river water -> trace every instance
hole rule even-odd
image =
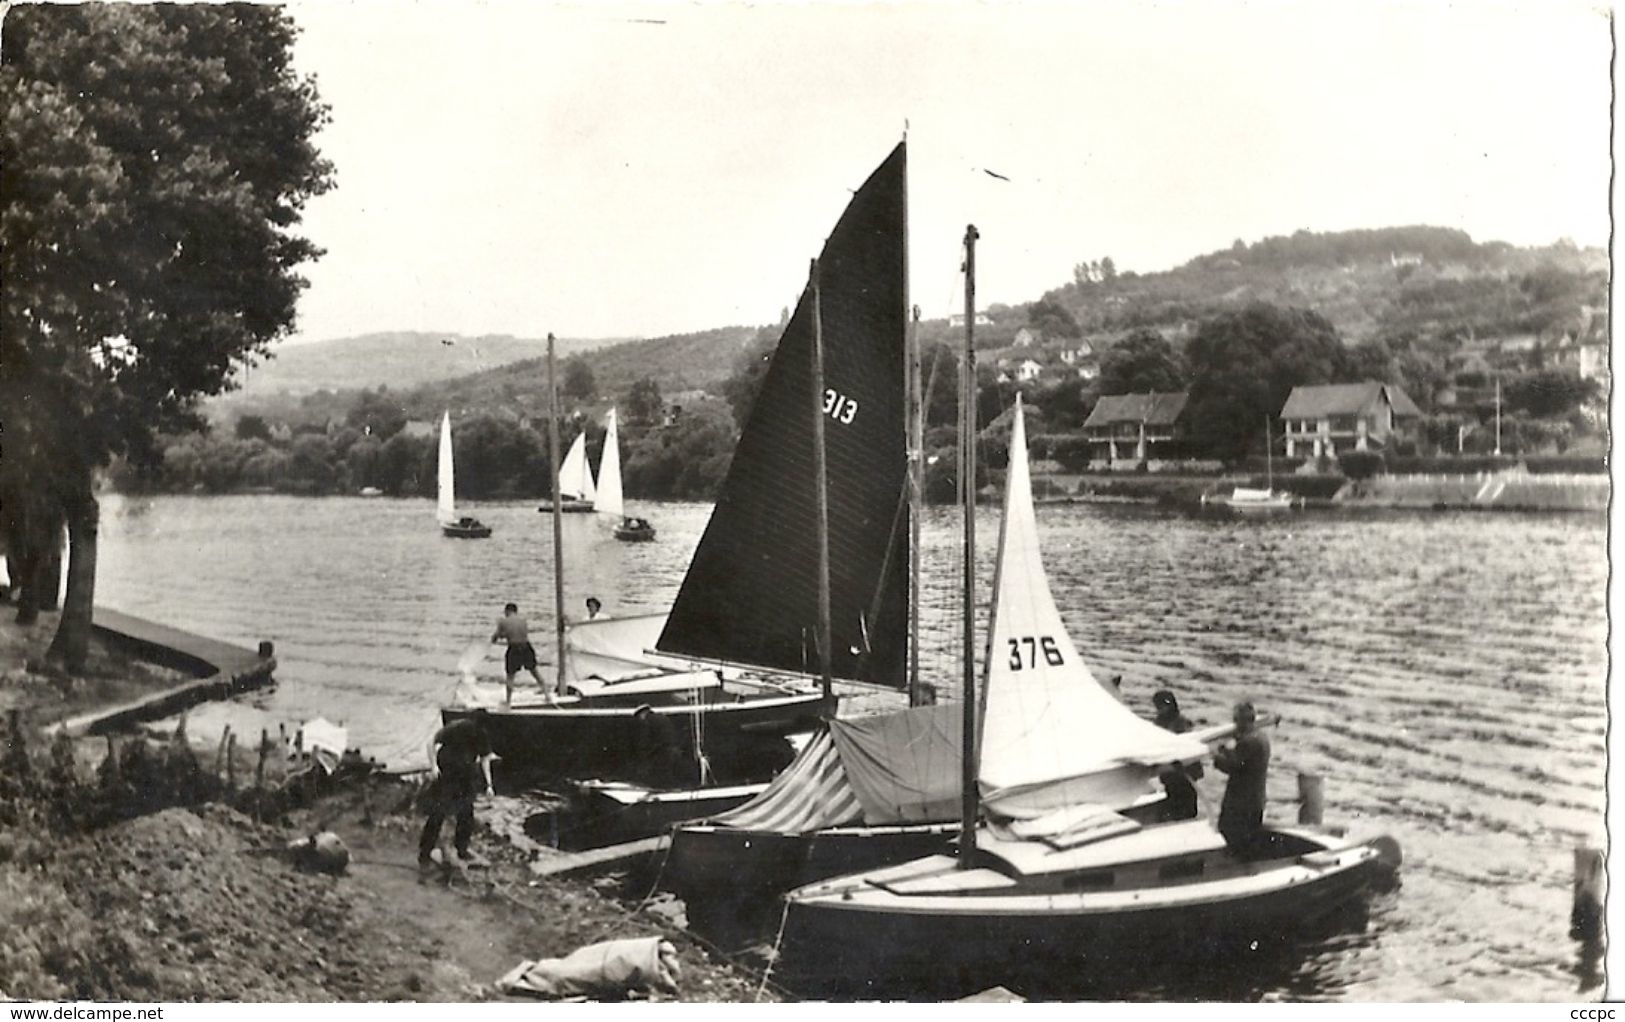
[[[1190,984],[1157,984],[1116,996],[1360,1000],[1567,1000],[1596,995],[1594,963],[1567,935],[1573,848],[1605,838],[1607,523],[1601,516],[1311,512],[1255,521],[1120,504],[1041,507],[1039,517],[1053,590],[1074,640],[1099,673],[1123,675],[1124,696],[1149,715],[1150,693],[1169,686],[1198,723],[1219,723],[1242,695],[1284,719],[1273,733],[1272,814],[1288,819],[1298,770],[1326,776],[1327,822],[1396,837],[1406,854],[1400,890],[1377,897],[1364,925],[1301,949],[1289,959]],[[513,599],[530,616],[539,650],[551,657],[552,581],[550,519],[525,502],[478,504],[465,509],[495,528],[490,541],[442,539],[427,500],[262,497],[109,497],[104,500],[98,603],[243,645],[276,641],[279,685],[244,704],[204,707],[191,720],[200,735],[230,719],[240,731],[322,715],[348,725],[352,743],[396,766],[418,759],[456,682],[455,664],[471,642],[488,638],[503,603]],[[710,511],[707,504],[640,505],[661,532],[655,544],[617,544],[591,516],[565,516],[566,612],[596,594],[615,615],[668,607]],[[956,669],[958,518],[934,511],[925,526],[924,673],[952,698]],[[979,528],[982,576],[990,578],[997,514],[984,509]],[[1202,789],[1210,807],[1221,790],[1211,772]],[[481,667],[488,678],[501,671],[495,657]]]

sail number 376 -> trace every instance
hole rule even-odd
[[[1008,639],[1009,653],[1009,668],[1015,671],[1034,668],[1038,665],[1038,657],[1041,652],[1045,664],[1052,666],[1059,666],[1063,664],[1063,657],[1053,637],[1047,636],[1037,637],[1028,636],[1019,638],[1013,637]]]
[[[824,395],[823,412],[835,420],[844,424],[852,423],[858,411],[858,403],[856,399],[845,396],[832,389],[826,389]]]

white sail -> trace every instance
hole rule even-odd
[[[607,416],[605,440],[599,468],[595,509],[598,513],[611,517],[618,523],[624,515],[624,505],[618,445],[617,411],[612,407]]]
[[[452,524],[457,521],[454,492],[455,488],[451,429],[448,411],[444,414],[440,433],[438,463],[437,496],[437,519],[442,524]]]
[[[595,489],[589,461],[586,454],[586,440],[584,431],[573,440],[560,469],[559,482],[561,496],[565,499],[575,499],[589,501],[595,498]]]
[[[1203,744],[1184,735],[1174,735],[1135,715],[1098,681],[1078,654],[1055,605],[1042,561],[1032,497],[1022,411],[1018,396],[1010,442],[1009,461],[980,745],[979,786],[984,806],[996,817],[1031,818],[1080,803],[1126,804],[1151,788],[1160,764],[1200,759],[1207,751]]]

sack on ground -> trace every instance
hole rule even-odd
[[[507,993],[520,993],[546,997],[614,997],[637,991],[677,994],[679,988],[680,968],[677,950],[670,941],[657,937],[612,940],[586,946],[565,957],[523,962],[499,981],[498,988]]]

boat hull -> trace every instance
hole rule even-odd
[[[490,537],[492,533],[491,527],[483,525],[464,526],[460,525],[441,525],[443,535],[449,538],[464,539],[477,539]]]
[[[656,537],[656,531],[652,529],[625,529],[618,527],[614,530],[615,538],[623,542],[653,542]]]
[[[751,779],[782,767],[794,755],[783,740],[788,735],[810,732],[820,724],[826,711],[826,701],[817,693],[738,698],[719,691],[706,691],[701,709],[687,704],[655,704],[648,695],[620,700],[610,697],[580,700],[556,705],[487,708],[483,719],[494,752],[502,761],[502,771],[544,776],[626,778],[637,769],[632,750],[638,747],[639,724],[633,718],[638,708],[647,704],[658,715],[670,717],[681,754],[687,759],[694,757],[696,729],[702,736],[700,744],[716,775],[730,780]],[[441,711],[445,724],[474,715],[474,707],[449,707]]]
[[[1336,866],[1311,871],[1276,862],[1261,864],[1257,873],[1226,883],[1203,883],[1143,892],[1052,891],[1046,894],[963,891],[951,896],[895,897],[877,887],[886,881],[856,876],[797,890],[789,896],[778,974],[798,992],[831,996],[948,996],[1011,983],[1059,993],[1103,986],[1142,974],[1149,962],[1179,968],[1278,947],[1297,936],[1314,931],[1361,899],[1390,870],[1374,846],[1357,846]]]
[[[592,513],[595,509],[593,502],[587,501],[566,499],[561,502],[558,509],[561,513]],[[552,503],[544,501],[538,508],[539,513],[551,513],[554,509]]]
[[[875,869],[946,850],[959,831],[958,822],[875,827],[852,826],[797,833],[702,824],[679,827],[674,833],[662,885],[684,900],[690,924],[716,937],[747,939],[767,923],[776,923],[782,895],[790,889],[842,874]]]
[[[676,824],[712,816],[736,808],[757,795],[766,787],[766,782],[681,790],[655,790],[622,783],[591,781],[578,785],[577,796],[584,819],[580,827],[583,847],[633,841],[663,833]]]

